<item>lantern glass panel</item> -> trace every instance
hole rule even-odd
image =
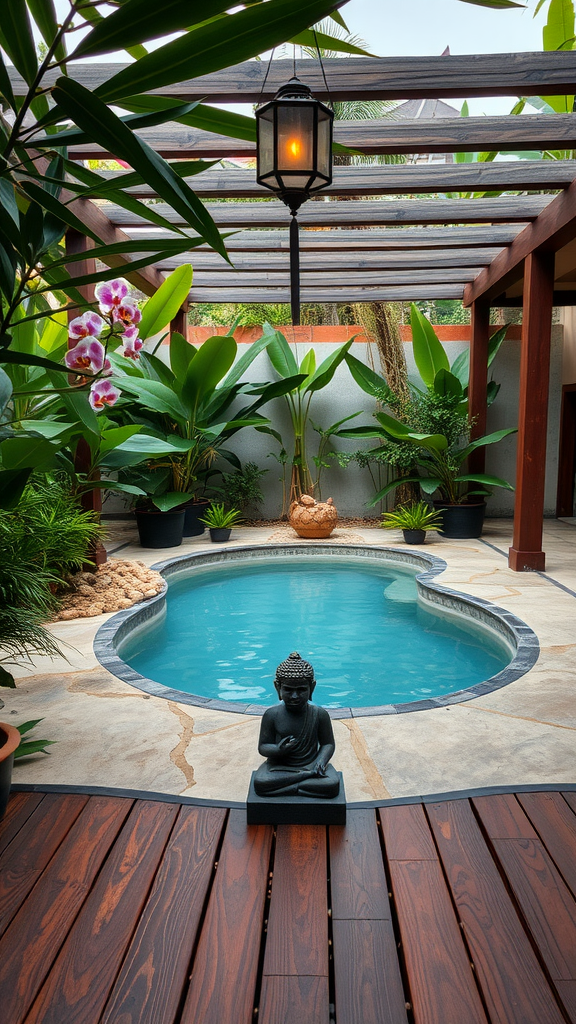
[[[306,181],[313,171],[313,154],[314,120],[312,105],[292,103],[290,104],[279,104],[277,114],[278,148],[277,162],[280,175],[285,171],[292,172],[307,171]],[[286,183],[292,180],[292,175],[287,175]]]
[[[263,111],[258,120],[258,176],[266,175],[273,171],[274,167],[274,114],[273,110]]]
[[[331,118],[321,108],[318,113],[318,143],[317,170],[319,174],[328,178],[330,177],[331,157]],[[315,182],[315,185],[320,185],[324,182]]]

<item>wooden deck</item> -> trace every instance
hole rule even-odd
[[[21,791],[12,796],[0,833],[0,1020],[6,1024],[331,1024],[576,1024],[576,792],[549,791],[488,794],[438,802],[390,803],[380,807],[349,808],[347,827],[246,826],[245,809],[103,794]]]

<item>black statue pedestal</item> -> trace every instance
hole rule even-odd
[[[338,796],[330,798],[308,797],[302,795],[272,796],[259,796],[254,789],[254,777],[257,772],[253,771],[247,801],[247,821],[248,825],[273,824],[321,825],[346,825],[346,803],[342,773],[338,772],[340,787]]]

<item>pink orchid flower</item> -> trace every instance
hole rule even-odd
[[[136,329],[135,328],[130,331],[126,331],[122,337],[124,342],[122,354],[125,358],[130,358],[135,360],[139,360],[139,353],[143,345],[142,341],[138,336]]]
[[[91,340],[85,339],[80,341],[74,348],[69,349],[64,358],[67,366],[72,370],[77,371],[85,375],[86,373],[93,374],[97,373],[104,369],[110,369],[110,362],[105,358],[105,349],[101,342],[94,338]]]
[[[88,311],[81,316],[71,321],[68,328],[69,336],[70,341],[79,341],[87,337],[92,337],[97,338],[100,334],[104,326],[104,322],[98,314],[92,311]]]
[[[118,389],[113,386],[109,380],[99,380],[93,384],[90,390],[89,399],[90,404],[93,409],[98,412],[104,409],[106,405],[113,406],[121,395]]]
[[[128,294],[129,290],[129,285],[124,279],[120,278],[107,282],[102,282],[97,285],[95,289],[95,296],[99,303],[101,312],[108,314],[121,305]]]
[[[128,326],[132,326],[136,325],[141,321],[142,315],[139,309],[135,306],[129,303],[124,302],[113,309],[112,314],[114,321],[121,322]]]

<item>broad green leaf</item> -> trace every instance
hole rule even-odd
[[[464,474],[454,478],[456,482],[471,482],[480,483],[487,486],[496,486],[513,491],[515,488],[509,483],[501,478],[495,476],[483,474]]]
[[[194,419],[199,403],[211,395],[217,385],[225,376],[233,364],[237,349],[236,341],[230,336],[210,337],[202,344],[189,366],[182,389],[182,401],[187,407],[190,419]]]
[[[315,32],[309,29],[307,29],[290,38],[289,42],[297,45],[316,48],[317,46],[324,50],[371,57],[375,55],[364,49],[346,40],[318,31]]]
[[[307,393],[313,393],[325,387],[332,379],[339,365],[344,359],[356,336],[346,342],[324,360],[315,371],[303,389]]]
[[[163,512],[168,512],[182,504],[186,501],[188,496],[181,492],[171,492],[161,495],[153,495],[150,499],[157,508]]]
[[[206,104],[198,104],[192,112],[184,116],[176,117],[173,109],[178,105],[178,101],[166,96],[147,95],[131,97],[122,101],[122,106],[130,110],[154,110],[170,112],[170,120],[175,120],[188,126],[238,139],[256,142],[256,122],[255,118]],[[179,174],[184,173],[176,166]],[[195,171],[187,171],[185,173],[195,173]]]
[[[311,377],[314,373],[316,369],[316,357],[314,349],[310,348],[301,361],[299,371],[307,377]],[[300,387],[303,389],[305,384],[305,380]]]
[[[60,397],[68,412],[75,416],[83,425],[88,433],[97,438],[100,438],[100,427],[97,415],[90,405],[87,392],[75,390],[71,388],[61,392]]]
[[[384,379],[368,366],[349,353],[347,353],[345,359],[352,376],[361,389],[373,397],[383,397],[385,395],[394,396]]]
[[[3,0],[2,9],[2,16],[0,20],[0,44],[10,59],[30,87],[34,83],[38,68],[35,45],[31,25],[25,0]]]
[[[396,478],[388,483],[375,495],[366,503],[366,507],[370,508],[375,506],[380,501],[389,493],[404,483],[419,483],[421,478],[418,476],[413,476],[411,477],[402,477]]]
[[[517,428],[505,428],[474,440],[464,449],[459,454],[459,460],[462,461],[473,451],[480,447],[491,444],[497,443],[505,437],[517,432]]]
[[[455,398],[461,398],[463,391],[462,386],[458,378],[446,369],[442,368],[436,374],[434,380],[434,390],[436,394],[443,396],[449,396]]]
[[[263,333],[260,338],[250,344],[240,358],[236,360],[232,368],[222,383],[222,388],[226,389],[231,387],[238,382],[257,356],[266,348],[271,344],[276,333],[266,322],[263,326]]]
[[[115,381],[122,392],[126,392],[134,396],[142,406],[172,418],[181,423],[186,422],[186,410],[172,389],[158,381],[147,380],[130,376],[115,377]]]
[[[138,92],[146,92],[213,72],[229,65],[231,59],[237,64],[278,45],[322,18],[335,8],[334,0],[274,0],[265,8],[265,18],[260,4],[241,10],[226,18],[207,23],[164,45],[127,67],[97,88],[97,94],[102,100],[115,101]]]
[[[575,16],[573,0],[550,0],[547,22],[543,29],[543,50],[548,51],[560,51],[566,49],[572,50],[574,46],[575,26]],[[574,96],[561,96],[547,96],[546,101],[556,113],[569,113],[573,110]]]
[[[0,470],[0,509],[10,510],[16,507],[20,500],[32,471],[32,466],[21,470]],[[1,461],[2,446],[0,444],[0,463]],[[2,683],[0,678],[0,685],[7,685],[6,683]]]
[[[423,381],[428,387],[432,386],[437,372],[441,369],[450,370],[448,358],[429,321],[414,304],[411,304],[411,321],[414,359],[418,370]]]
[[[0,417],[4,413],[12,394],[12,383],[10,379],[3,369],[0,366]]]
[[[139,325],[139,334],[143,340],[161,331],[174,317],[188,297],[192,280],[192,268],[189,264],[185,264],[173,271],[152,297],[148,299],[142,311],[142,319]]]
[[[102,246],[102,239],[93,231],[84,224],[66,205],[62,203],[47,191],[32,181],[23,181],[20,186],[27,194],[33,200],[46,210],[53,214],[66,225],[89,237]]]
[[[293,376],[298,373],[298,366],[293,353],[284,335],[279,331],[274,331],[275,337],[268,345],[267,350],[271,363],[278,374],[283,377],[289,376]]]
[[[128,425],[126,426],[109,428],[102,432],[100,451],[101,456],[114,449],[138,433],[143,429],[141,425]]]
[[[21,736],[24,735],[32,729],[37,725],[44,720],[42,717],[41,719],[31,720],[16,726]]]
[[[178,331],[171,334],[169,353],[170,357],[170,365],[177,382],[180,384],[184,381],[190,363],[196,354],[196,350],[194,346],[186,341],[186,340]]]
[[[48,466],[52,461],[58,446],[41,437],[14,437],[4,440],[0,446],[0,456],[3,468],[7,470],[20,470],[26,468],[36,468],[40,469]]]

